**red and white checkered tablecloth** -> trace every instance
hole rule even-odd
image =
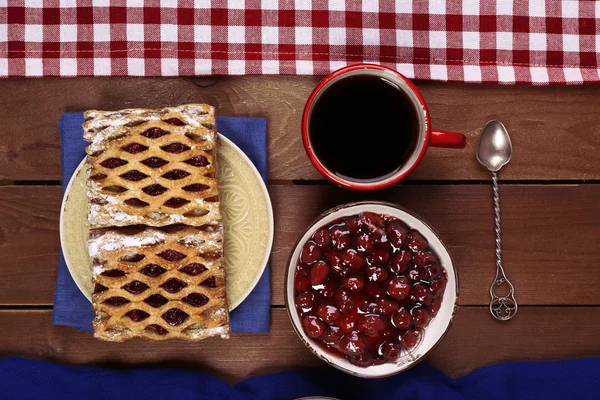
[[[411,78],[450,81],[544,84],[569,84],[600,81],[600,2],[569,0],[356,0],[183,0],[176,1],[109,0],[0,0],[0,77],[85,76],[141,76],[275,74],[322,75],[345,65],[360,62],[378,63],[392,67]]]

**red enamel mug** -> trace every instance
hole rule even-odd
[[[449,148],[464,148],[466,144],[466,139],[464,135],[458,133],[436,130],[432,130],[429,112],[426,103],[418,89],[411,81],[395,70],[380,65],[364,64],[358,64],[345,67],[338,70],[325,77],[314,89],[306,103],[302,119],[302,131],[303,143],[308,156],[315,167],[329,180],[342,187],[358,190],[378,190],[392,185],[402,180],[414,170],[421,161],[426,151],[429,146]],[[316,153],[311,140],[310,124],[313,109],[316,102],[334,83],[345,77],[367,75],[379,77],[393,83],[396,88],[402,91],[404,96],[408,98],[417,111],[416,116],[418,120],[418,134],[415,145],[403,164],[393,174],[374,180],[365,181],[339,175],[327,168]]]

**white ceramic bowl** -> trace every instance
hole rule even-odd
[[[287,310],[293,326],[300,338],[313,353],[333,366],[349,374],[366,378],[377,378],[389,376],[403,371],[411,367],[423,359],[441,340],[448,330],[454,317],[458,298],[458,281],[454,263],[447,248],[433,228],[417,215],[395,204],[379,202],[360,202],[342,205],[327,211],[318,217],[310,226],[296,244],[289,260],[285,281],[285,298]],[[380,365],[365,367],[356,366],[337,354],[323,349],[316,341],[305,334],[303,327],[295,306],[294,273],[302,247],[318,228],[326,225],[339,218],[358,214],[364,211],[393,216],[405,222],[409,227],[418,231],[428,240],[430,248],[438,255],[441,264],[445,267],[448,279],[441,306],[437,314],[425,329],[420,342],[408,352],[403,354],[395,363],[387,363]]]

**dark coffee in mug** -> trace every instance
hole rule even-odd
[[[308,130],[309,139],[314,152],[321,163],[331,172],[343,179],[364,182],[379,181],[398,172],[409,159],[417,144],[420,130],[419,115],[411,98],[393,82],[382,77],[368,74],[361,74],[343,77],[324,89],[313,105]]]

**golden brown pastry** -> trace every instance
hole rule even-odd
[[[198,226],[220,220],[215,160],[217,139],[214,108],[204,104],[192,104],[160,109],[129,109],[118,111],[85,111],[84,139],[89,142],[87,149],[89,200],[89,222],[92,228],[141,224],[152,226],[163,226],[173,224],[182,224]]]
[[[199,227],[177,226],[162,228],[137,227],[100,229],[91,231],[89,242],[90,255],[93,260],[93,271],[94,291],[92,297],[95,316],[93,323],[96,338],[111,341],[121,341],[134,337],[142,337],[154,340],[177,338],[197,340],[212,336],[229,337],[229,321],[225,285],[225,273],[223,263],[222,226],[218,224]]]

